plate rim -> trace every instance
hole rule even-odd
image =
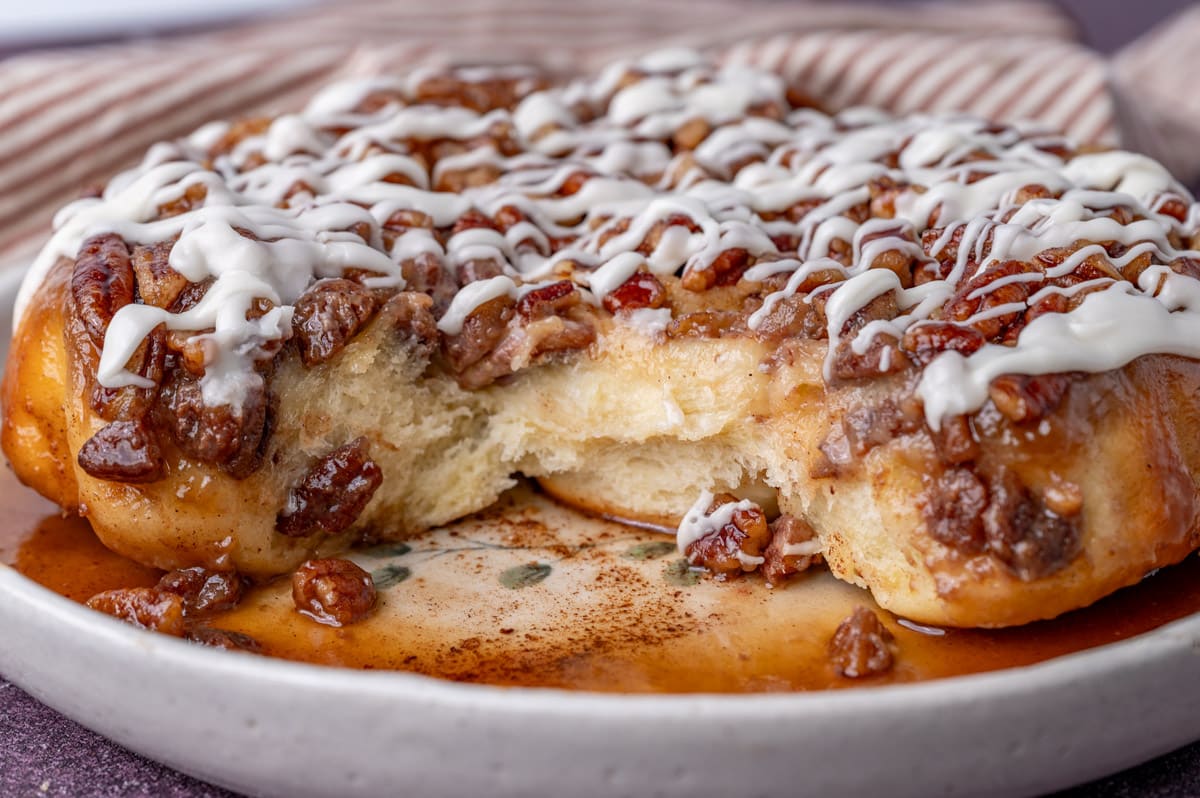
[[[793,796],[801,783],[814,794],[852,798],[870,789],[903,798],[933,795],[1030,796],[1085,783],[1163,755],[1200,737],[1200,693],[1186,689],[1200,666],[1200,612],[1135,637],[1027,666],[906,684],[786,693],[718,694],[636,694],[465,683],[399,671],[359,671],[210,649],[125,624],[47,589],[8,566],[0,566],[0,633],[16,635],[25,645],[0,648],[0,666],[10,681],[70,719],[135,752],[202,780],[255,795],[321,798],[329,794],[369,797],[393,790],[398,778],[420,785],[413,793],[448,797],[474,793],[515,797],[560,794],[564,778],[596,797],[654,794],[672,798],[720,798],[750,789],[762,796]],[[319,716],[322,733],[332,729],[340,743],[312,762],[295,759],[313,744],[307,728]],[[213,729],[229,738],[213,748]]]

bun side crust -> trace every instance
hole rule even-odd
[[[263,467],[241,480],[169,450],[166,479],[136,486],[89,477],[70,455],[104,424],[82,401],[83,379],[70,366],[62,331],[63,268],[56,271],[20,329],[5,384],[4,448],[21,480],[67,507],[79,507],[108,547],[162,569],[206,564],[266,577],[361,539],[399,539],[491,505],[520,472],[540,479],[550,494],[590,511],[653,525],[675,525],[701,488],[731,489],[810,522],[831,570],[842,579],[868,588],[883,607],[919,622],[956,626],[1006,626],[1051,617],[1092,602],[1158,568],[1177,562],[1200,544],[1195,475],[1200,467],[1200,446],[1191,432],[1200,413],[1200,363],[1167,355],[1144,358],[1122,370],[1081,378],[1038,432],[1005,422],[986,409],[973,420],[981,439],[980,463],[1001,463],[1035,493],[1053,479],[1083,486],[1079,551],[1048,575],[1023,579],[988,550],[971,555],[934,538],[924,509],[935,498],[937,475],[947,469],[926,429],[899,435],[833,475],[821,475],[822,447],[844,408],[878,402],[898,386],[845,387],[828,395],[820,381],[820,346],[801,347],[772,375],[753,367],[764,353],[749,339],[655,341],[618,324],[605,325],[592,352],[524,371],[507,382],[471,392],[429,369],[427,358],[378,322],[369,327],[334,360],[306,369],[294,353],[284,356],[274,379],[275,420]],[[387,479],[353,526],[339,535],[290,538],[274,532],[276,515],[312,463],[338,444],[363,436]]]
[[[79,508],[72,449],[68,439],[64,400],[67,383],[65,346],[63,334],[66,289],[71,263],[64,260],[48,277],[35,296],[31,308],[25,315],[11,343],[11,349],[0,392],[3,421],[0,431],[0,442],[17,476],[22,482],[71,512]]]

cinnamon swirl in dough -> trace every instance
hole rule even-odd
[[[554,86],[527,69],[461,69],[332,86],[298,114],[213,125],[151,149],[139,165],[63,209],[21,292],[4,388],[3,448],[23,481],[89,520],[107,546],[163,569],[200,565],[269,576],[362,539],[398,539],[487,507],[523,473],[569,503],[627,519],[677,526],[680,550],[721,578],[759,569],[775,585],[820,557],[838,577],[869,588],[883,608],[925,623],[976,626],[1020,624],[1085,605],[1196,549],[1200,411],[1200,209],[1154,160],[1130,152],[1084,150],[1053,134],[955,116],[900,117],[860,108],[832,116],[793,104],[778,77],[673,51],[614,65],[594,78]]]

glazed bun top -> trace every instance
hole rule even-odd
[[[138,273],[139,287],[104,327],[95,379],[107,389],[144,385],[147,378],[126,369],[147,336],[161,325],[194,346],[204,403],[238,407],[261,380],[260,367],[292,336],[295,304],[317,281],[344,277],[372,291],[429,293],[440,336],[452,340],[487,302],[573,293],[590,309],[660,334],[672,321],[672,307],[656,293],[666,279],[723,313],[713,334],[780,340],[797,335],[829,339],[825,379],[860,379],[914,368],[928,424],[979,409],[997,375],[1110,370],[1151,352],[1200,357],[1200,214],[1191,196],[1158,162],[1133,152],[1083,150],[1054,133],[960,116],[893,117],[873,109],[851,109],[832,116],[794,103],[787,86],[775,74],[714,64],[691,51],[668,51],[612,65],[593,78],[555,84],[535,70],[512,67],[459,69],[331,86],[296,115],[207,125],[183,140],[155,145],[138,166],[114,177],[100,195],[77,200],[57,214],[56,231],[22,286],[17,316],[57,260],[76,259],[117,236],[134,254],[149,247],[179,280],[164,295]],[[197,288],[189,302],[178,301],[188,284]]]

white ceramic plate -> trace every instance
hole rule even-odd
[[[409,674],[329,669],[212,650],[128,627],[52,594],[4,566],[0,571],[0,672],[47,704],[124,746],[203,779],[253,794],[287,796],[623,795],[704,796],[761,795],[1030,795],[1082,782],[1143,761],[1200,737],[1200,619],[1193,617],[1132,640],[1022,669],[901,686],[789,695],[721,696],[619,696],[457,684]]]
[[[333,669],[213,650],[137,630],[74,604],[0,565],[0,673],[55,709],[139,753],[206,780],[252,794],[277,796],[480,795],[726,796],[739,795],[1030,795],[1075,784],[1134,765],[1200,737],[1200,615],[1130,640],[1024,668],[908,685],[798,694],[633,696],[458,684],[410,674]],[[0,307],[8,308],[14,285],[0,274]]]

